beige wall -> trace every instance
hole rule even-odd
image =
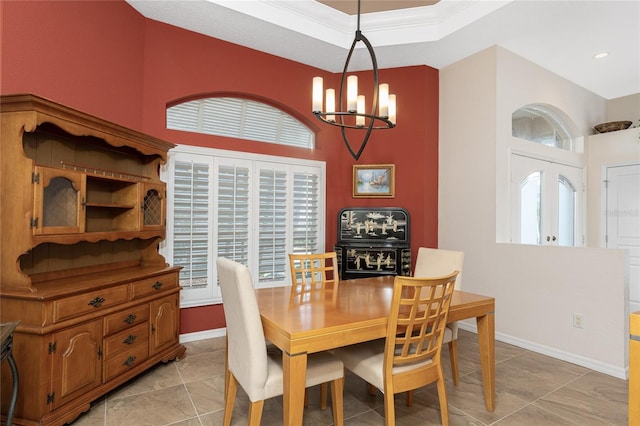
[[[628,290],[625,268],[626,257],[622,250],[536,246],[509,244],[504,229],[508,230],[508,179],[509,141],[511,137],[511,112],[528,103],[546,103],[561,109],[573,120],[574,131],[586,136],[593,125],[606,119],[607,101],[502,48],[493,47],[440,70],[439,235],[440,247],[465,251],[465,290],[494,296],[496,300],[496,338],[501,340],[572,362],[618,377],[625,377],[627,364],[628,307],[625,301]],[[572,319],[575,312],[583,314],[585,327],[581,329],[573,327]]]
[[[615,121],[631,121],[633,122],[632,126],[640,126],[640,93],[609,100],[608,105],[607,117],[606,122]]]

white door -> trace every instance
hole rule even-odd
[[[640,311],[640,164],[608,167],[606,171],[606,184],[606,247],[627,249],[629,253],[630,288],[629,293],[631,312]]]
[[[547,245],[579,246],[584,244],[582,220],[582,209],[584,193],[582,168],[562,164],[521,155],[513,154],[511,158],[511,229],[512,243]]]

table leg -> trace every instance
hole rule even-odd
[[[476,318],[477,324],[482,373],[485,402],[486,410],[493,412],[495,408],[495,321],[494,312]]]
[[[283,351],[283,424],[290,426],[302,425],[303,417],[305,386],[306,381],[307,359],[307,353],[291,355]]]

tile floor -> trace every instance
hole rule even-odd
[[[493,413],[485,411],[476,334],[461,330],[458,347],[461,377],[459,387],[451,383],[447,352],[443,351],[450,421],[450,425],[520,425],[524,426],[565,425],[626,425],[628,416],[628,382],[500,342],[496,342],[496,409]],[[205,426],[222,424],[224,376],[224,337],[187,343],[187,355],[183,360],[157,366],[147,373],[115,390],[92,405],[92,409],[73,422],[73,426],[96,425],[121,426],[148,425]],[[369,396],[364,381],[348,373],[345,385],[344,402],[345,425],[384,425],[383,395]],[[423,425],[440,424],[437,394],[434,386],[428,386],[414,393],[414,406],[406,408],[403,395],[396,396],[396,420],[399,425]],[[319,410],[318,388],[310,389],[310,406],[305,410],[304,425],[332,425],[331,409]],[[282,425],[282,398],[275,398],[265,403],[261,425]],[[232,423],[234,425],[247,425],[248,398],[239,388]]]

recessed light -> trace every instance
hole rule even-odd
[[[593,56],[594,59],[601,59],[607,57],[609,54],[609,52],[600,52],[602,53],[598,53]]]

